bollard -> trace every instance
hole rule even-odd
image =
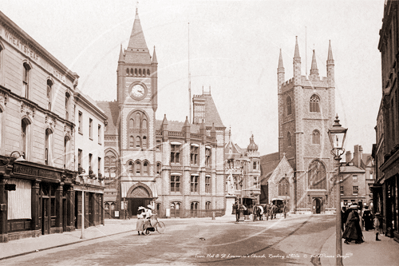
[[[212,215],[212,220],[215,220],[215,212],[213,210]]]

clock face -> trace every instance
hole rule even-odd
[[[133,86],[131,90],[131,94],[132,98],[137,99],[135,100],[140,100],[144,98],[146,93],[146,89],[141,85],[139,84],[137,84]]]

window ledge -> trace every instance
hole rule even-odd
[[[93,138],[91,137],[88,138],[92,141],[93,141]]]
[[[78,132],[79,134],[83,136],[83,132],[79,131]]]

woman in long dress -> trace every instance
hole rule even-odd
[[[354,239],[356,244],[359,244],[363,242],[363,237],[359,222],[359,214],[355,211],[357,210],[357,206],[355,205],[350,206],[351,211],[347,217],[347,221],[345,226],[345,230],[342,237],[343,238],[345,239],[345,244],[349,244]]]
[[[138,235],[142,234],[143,236],[144,234],[143,230],[144,224],[144,218],[143,214],[145,210],[144,207],[140,207],[138,208],[137,217],[136,230],[138,231]]]

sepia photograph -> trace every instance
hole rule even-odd
[[[399,0],[191,0],[2,0],[0,4],[0,265],[66,265],[306,265],[315,266],[338,265],[399,265],[399,85]]]

